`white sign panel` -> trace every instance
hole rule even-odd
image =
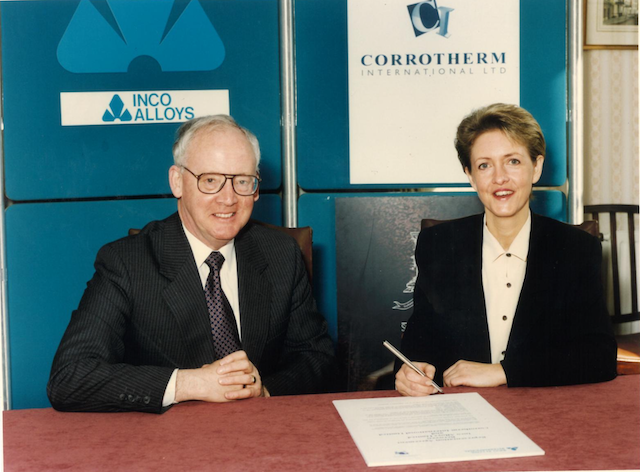
[[[350,156],[350,183],[356,184],[467,183],[458,161],[453,143],[457,126],[463,117],[476,108],[496,102],[519,104],[519,2],[511,0],[484,0],[480,2],[464,0],[393,1],[385,0],[348,0],[348,37]]]
[[[219,114],[229,114],[229,90],[178,90],[166,91],[128,91],[106,92],[64,92],[60,94],[61,112],[61,126],[149,124],[184,122],[199,116]]]

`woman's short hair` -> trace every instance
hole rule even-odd
[[[504,132],[507,137],[514,142],[522,145],[528,150],[530,157],[534,163],[539,155],[545,156],[545,139],[539,124],[528,111],[516,105],[497,103],[475,110],[464,118],[458,127],[455,142],[459,160],[464,170],[471,169],[471,148],[479,136],[488,131],[497,130]]]
[[[186,122],[176,131],[176,138],[173,147],[173,152],[174,164],[178,166],[184,166],[186,159],[186,151],[195,134],[200,130],[205,128],[210,131],[225,128],[233,128],[243,132],[250,144],[254,152],[256,163],[256,172],[258,171],[260,160],[260,150],[259,143],[256,136],[252,132],[241,126],[229,115],[220,114],[198,117]]]

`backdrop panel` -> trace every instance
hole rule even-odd
[[[13,200],[168,194],[167,170],[171,163],[171,145],[178,123],[196,115],[230,111],[239,123],[255,132],[261,142],[263,153],[263,189],[277,189],[281,181],[278,23],[277,0],[135,0],[35,0],[26,2],[1,2],[3,95],[4,99],[4,138],[6,195]]]
[[[298,56],[298,126],[299,182],[302,187],[309,190],[328,189],[346,189],[389,188],[427,186],[426,182],[408,182],[402,185],[366,184],[351,184],[349,176],[350,159],[349,152],[349,106],[347,18],[347,0],[296,2],[296,36]],[[531,111],[540,123],[548,139],[548,158],[540,185],[549,186],[562,185],[566,179],[566,92],[565,37],[566,21],[565,2],[543,0],[535,2],[520,1],[520,104]],[[437,128],[439,121],[436,113],[425,109],[424,127]],[[397,3],[397,8],[406,13],[406,28],[412,29],[409,9],[417,2]],[[466,186],[466,180],[461,171],[458,182]],[[456,88],[451,90],[451,102],[457,99]],[[490,9],[497,4],[484,2],[483,7]],[[452,135],[456,130],[444,129],[442,133]],[[438,1],[438,7],[447,7],[446,2]],[[472,29],[456,34],[474,34]],[[388,139],[393,140],[395,136],[391,132]],[[455,10],[450,18],[454,22]],[[392,162],[394,155],[387,157]],[[470,103],[468,112],[474,107]]]
[[[141,228],[151,220],[164,218],[176,210],[175,198],[147,200],[125,200],[90,202],[15,204],[6,210],[7,277],[12,408],[33,408],[50,406],[46,394],[46,386],[53,357],[73,310],[77,307],[87,282],[93,274],[93,263],[98,250],[105,243],[124,237],[130,228]],[[262,195],[256,205],[253,217],[277,225],[281,220],[281,199],[274,195]]]
[[[344,386],[349,390],[368,389],[376,381],[372,378],[368,383],[366,378],[392,362],[393,356],[381,346],[384,339],[400,347],[401,325],[407,321],[412,312],[413,304],[413,294],[417,273],[414,254],[422,218],[451,219],[483,212],[482,205],[475,195],[459,196],[364,198],[337,198],[335,206],[336,236],[338,331],[338,351],[345,378]],[[380,387],[394,388],[391,383]]]

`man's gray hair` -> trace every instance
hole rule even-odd
[[[258,171],[260,160],[260,151],[258,139],[252,132],[239,125],[231,116],[223,114],[213,115],[198,117],[186,122],[177,130],[176,137],[173,147],[174,164],[178,166],[184,166],[186,159],[186,151],[195,134],[200,130],[205,128],[210,131],[226,128],[234,128],[243,132],[253,149],[256,162],[256,172]]]

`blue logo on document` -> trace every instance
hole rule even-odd
[[[511,451],[515,451],[519,448],[517,447],[508,447],[505,449],[513,450]]]
[[[129,111],[125,108],[122,100],[118,94],[115,94],[110,102],[109,107],[103,114],[102,121],[107,122],[113,122],[117,119],[123,122],[127,122],[132,120],[132,116]]]
[[[449,25],[449,17],[453,9],[446,7],[438,7],[435,0],[427,0],[407,6],[414,33],[416,37],[429,32],[436,30],[438,35],[448,38],[450,35],[448,31]]]
[[[156,61],[163,72],[190,71],[209,71],[218,68],[225,58],[225,46],[198,0],[81,0],[58,46],[57,54],[60,65],[72,73],[106,73],[127,72],[132,62],[138,58],[150,57]]]

